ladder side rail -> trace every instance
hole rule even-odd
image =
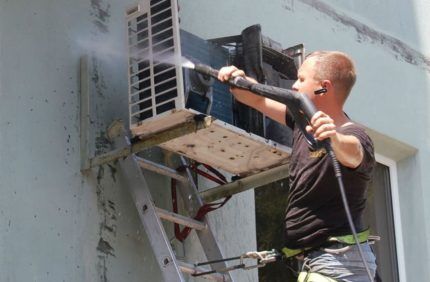
[[[169,240],[164,230],[164,228],[155,208],[147,183],[139,165],[134,155],[132,155],[119,161],[121,170],[128,184],[129,189],[136,206],[138,213],[151,245],[163,276],[164,281],[174,282],[176,281],[185,282],[182,272],[177,262]],[[122,135],[120,137],[116,138],[114,143],[116,147],[129,146],[128,138]]]

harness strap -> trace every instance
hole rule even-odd
[[[354,236],[352,235],[345,235],[343,236],[329,237],[327,241],[328,242],[337,242],[348,245],[354,245],[355,243]],[[286,258],[290,258],[303,253],[309,250],[314,249],[312,247],[299,249],[292,249],[285,247],[281,250],[285,257]],[[369,239],[370,230],[368,229],[356,234],[358,238],[360,244],[368,241]]]
[[[355,244],[355,240],[353,235],[346,235],[342,236],[331,237],[327,240],[330,242],[337,242],[349,245],[353,245]],[[368,229],[356,234],[360,244],[368,241],[369,239],[370,230]]]
[[[309,250],[313,248],[296,249],[292,249],[285,247],[281,250],[284,255],[284,257],[288,259],[288,258],[295,257],[297,255],[304,253],[304,252]]]

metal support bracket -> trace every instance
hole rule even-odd
[[[233,182],[222,185],[203,191],[199,193],[204,202],[212,202],[241,192],[259,187],[288,177],[289,171],[289,164],[285,164],[280,166],[237,180]]]
[[[85,171],[90,168],[89,161],[89,156],[91,155],[90,140],[91,131],[90,128],[91,123],[90,108],[91,107],[90,100],[90,87],[89,64],[89,60],[87,55],[81,57],[80,62],[80,145],[81,167],[81,171]]]
[[[118,159],[126,157],[132,154],[140,152],[146,149],[160,144],[165,142],[197,131],[197,130],[209,127],[213,121],[213,117],[208,116],[200,120],[187,120],[177,125],[165,129],[156,133],[140,137],[137,141],[127,146],[119,148],[104,154],[95,157],[90,159],[88,164],[89,168],[95,167],[104,164],[114,161]],[[110,128],[115,124],[114,122]]]

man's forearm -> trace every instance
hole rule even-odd
[[[344,135],[336,132],[336,136],[331,137],[331,142],[332,146],[337,158],[341,164],[345,166],[350,168],[354,168],[358,167],[361,163],[363,159],[363,151],[362,146],[358,139],[354,136],[350,135]]]

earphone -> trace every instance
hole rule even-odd
[[[327,93],[327,89],[325,88],[321,88],[321,89],[314,91],[315,96],[316,95],[320,95],[326,93]]]

